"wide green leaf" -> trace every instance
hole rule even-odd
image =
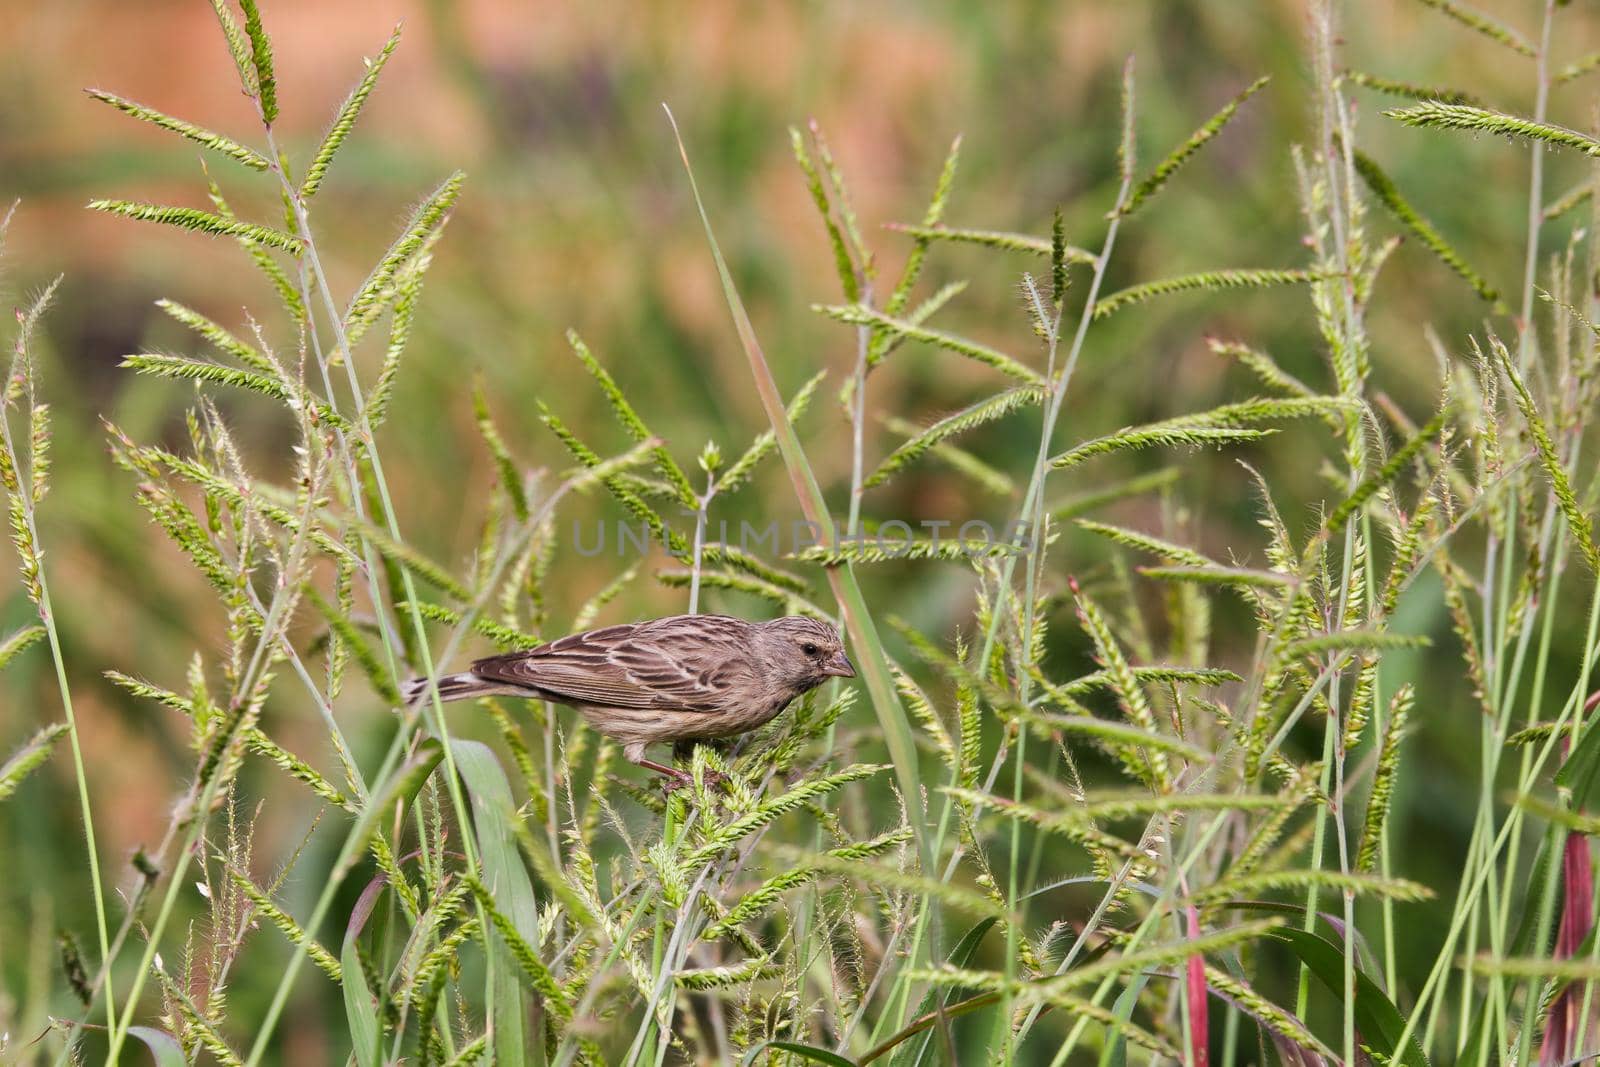
[[[1405,1020],[1383,989],[1358,968],[1355,972],[1355,993],[1354,1016],[1360,1043],[1370,1049],[1381,1061],[1412,1067],[1427,1067],[1428,1061],[1420,1043],[1414,1036],[1407,1042],[1403,1055],[1397,1055],[1395,1045],[1407,1028]],[[1285,942],[1306,967],[1342,1002],[1343,979],[1345,962],[1342,948],[1322,936],[1300,929],[1279,926],[1267,935]]]
[[[165,1032],[142,1026],[133,1026],[128,1028],[128,1034],[144,1043],[151,1052],[157,1067],[187,1067],[187,1062],[180,1045],[173,1037]]]
[[[786,1041],[771,1041],[757,1048],[744,1060],[746,1064],[753,1063],[756,1055],[764,1049],[774,1049],[790,1053],[807,1061],[826,1065],[830,1067],[857,1067],[856,1062],[831,1051],[815,1046]]]
[[[512,823],[516,816],[509,781],[493,750],[479,742],[453,741],[453,756],[470,798],[483,882],[495,902],[495,910],[506,917],[523,942],[529,945],[539,945],[537,902],[530,878],[520,856]],[[501,961],[494,971],[495,1049],[497,1062],[521,1063],[529,1046],[527,1033],[528,995],[518,976],[523,968],[503,935],[496,935],[496,945]]]

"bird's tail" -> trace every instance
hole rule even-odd
[[[486,680],[471,672],[439,676],[436,682],[440,701],[452,701],[494,695],[504,694],[510,691],[503,683]],[[410,680],[402,686],[402,695],[407,707],[427,700],[429,689],[429,678],[419,677]]]

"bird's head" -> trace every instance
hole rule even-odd
[[[807,616],[786,616],[761,624],[758,633],[765,659],[781,684],[798,694],[814,689],[832,677],[855,677],[855,670],[845,653],[843,638],[835,626]]]

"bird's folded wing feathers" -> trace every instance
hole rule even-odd
[[[702,711],[720,709],[735,676],[727,667],[727,649],[671,631],[663,632],[629,624],[567,637],[539,648],[478,661],[472,670],[480,677],[536,689],[559,701],[600,707]]]

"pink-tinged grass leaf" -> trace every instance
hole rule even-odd
[[[1188,1003],[1189,1021],[1190,1062],[1193,1067],[1209,1067],[1209,1040],[1207,990],[1204,956],[1197,954],[1188,958],[1186,970],[1186,991]],[[1186,907],[1187,936],[1197,939],[1200,935],[1199,911],[1195,905],[1191,904]]]
[[[359,898],[349,918],[341,952],[341,982],[347,1019],[353,1043],[353,1053],[358,1067],[375,1067],[382,1062],[381,1044],[382,1030],[377,1000],[367,985],[359,956],[357,942],[388,881],[381,876],[370,881]]]

